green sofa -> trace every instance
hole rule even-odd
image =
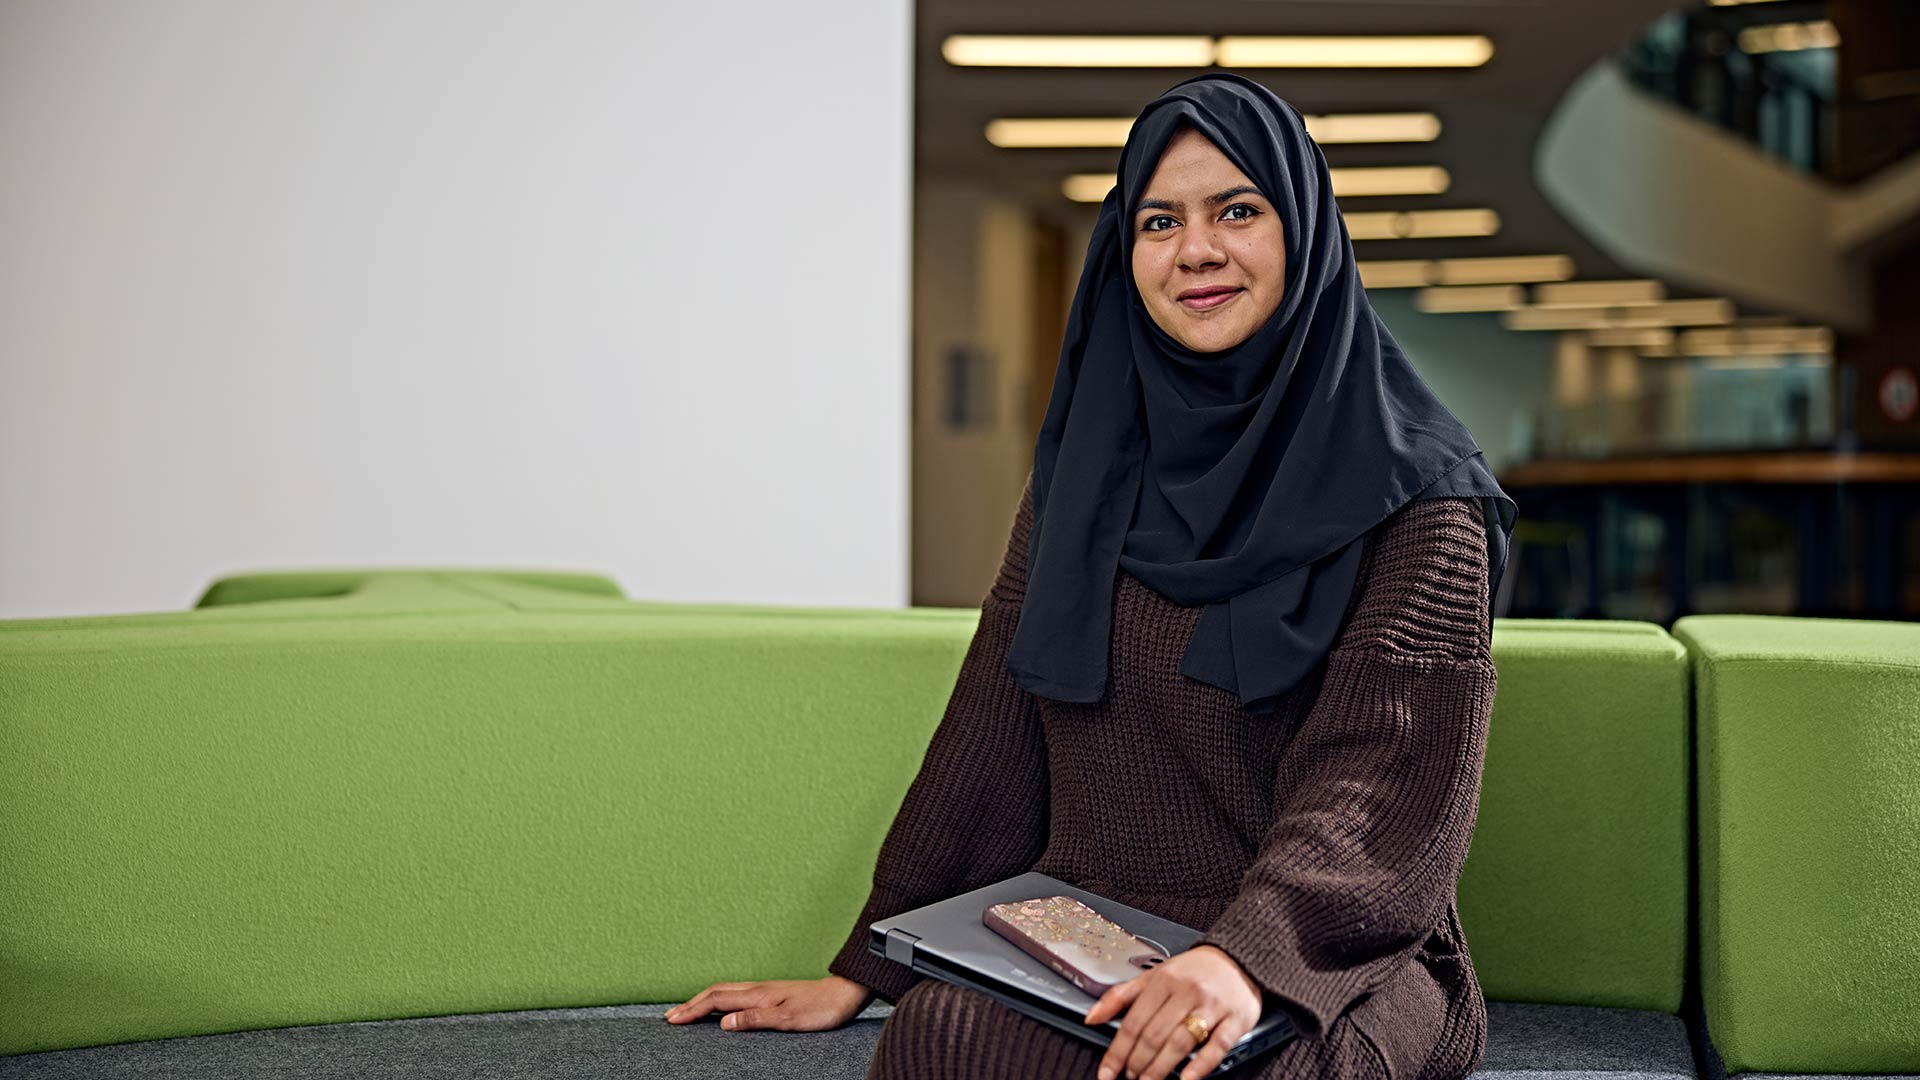
[[[1771,617],[1697,616],[1677,620],[1673,635],[1687,647],[1694,668],[1700,985],[1708,1026],[1727,1065],[1788,1073],[1908,1073],[1920,1071],[1920,624]]]
[[[190,612],[0,622],[0,1056],[0,1076],[862,1076],[885,1005],[836,1032],[801,1035],[667,1026],[659,1012],[712,980],[819,976],[864,899],[874,854],[942,710],[979,613],[965,609],[849,610],[633,602],[597,574],[400,569],[239,575],[216,581]],[[1491,1011],[1485,1077],[1916,1071],[1920,1063],[1920,626],[1695,616],[1668,633],[1648,623],[1499,620],[1493,640],[1500,680],[1473,849],[1459,888],[1462,918]]]

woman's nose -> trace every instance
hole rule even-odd
[[[1224,261],[1224,251],[1216,241],[1211,230],[1204,227],[1190,228],[1183,235],[1179,253],[1180,262],[1183,267],[1196,268],[1219,264]]]

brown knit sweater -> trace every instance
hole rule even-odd
[[[943,719],[879,852],[870,897],[830,971],[867,985],[896,1006],[883,1029],[870,1077],[1093,1076],[1098,1050],[967,990],[926,978],[867,951],[870,922],[1032,869],[1199,929],[1287,1007],[1304,1034],[1241,1072],[1263,1078],[1372,1076],[1403,1080],[1444,1080],[1469,1074],[1483,1059],[1486,1010],[1456,913],[1455,891],[1476,815],[1486,732],[1497,683],[1490,652],[1485,531],[1471,501],[1447,498],[1410,503],[1374,529],[1336,647],[1269,717],[1246,714],[1234,695],[1177,671],[1201,607],[1176,605],[1121,569],[1116,580],[1108,694],[1097,704],[1055,703],[1015,686],[1003,663],[1023,602],[1031,507],[1031,477]]]

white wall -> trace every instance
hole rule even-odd
[[[214,576],[252,568],[462,564],[606,571],[636,598],[892,605],[907,601],[911,5],[860,0],[747,4],[374,2],[259,4],[233,0],[11,0],[0,7],[0,618],[184,608]]]

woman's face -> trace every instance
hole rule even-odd
[[[1244,342],[1276,312],[1284,295],[1286,255],[1282,220],[1274,205],[1213,143],[1195,129],[1183,126],[1167,144],[1133,217],[1132,275],[1153,320],[1172,337],[1196,352],[1218,352]],[[1205,296],[1223,286],[1226,292]]]

